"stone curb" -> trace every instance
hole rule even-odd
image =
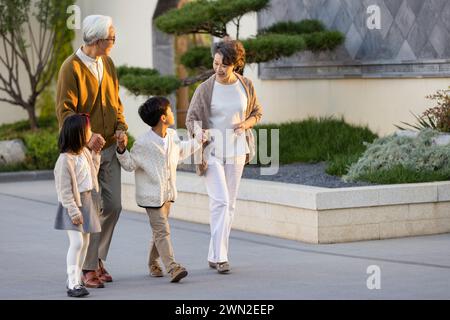
[[[297,208],[313,210],[324,210],[384,206],[410,204],[443,202],[450,201],[450,181],[423,183],[368,186],[344,188],[324,188],[278,182],[248,179],[241,179],[238,200],[242,200],[281,205]],[[207,195],[207,191],[201,178],[192,173],[178,172],[177,185],[178,192]],[[134,185],[134,175],[123,171],[122,176],[122,184]]]
[[[51,180],[55,177],[52,170],[43,170],[41,171],[28,171],[12,172],[8,172],[0,173],[0,183],[11,182],[35,181],[38,180]]]

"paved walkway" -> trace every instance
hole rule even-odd
[[[91,294],[87,299],[298,299],[450,299],[450,234],[422,237],[329,245],[314,245],[236,231],[232,231],[230,263],[234,269],[232,274],[220,275],[206,266],[206,259],[209,237],[209,226],[172,220],[172,236],[177,260],[185,265],[190,275],[179,284],[171,284],[168,277],[160,278],[151,278],[147,275],[146,264],[148,245],[151,235],[147,217],[140,213],[123,212],[116,229],[107,266],[115,281],[102,289],[91,289]],[[65,258],[68,242],[65,232],[53,230],[53,221],[57,203],[53,181],[0,183],[0,299],[65,299]],[[381,273],[381,290],[368,290],[367,285],[367,268],[372,265],[380,266]]]

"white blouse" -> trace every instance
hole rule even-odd
[[[239,123],[245,121],[245,113],[247,106],[247,95],[244,87],[238,79],[235,83],[229,85],[225,85],[215,81],[212,98],[211,107],[210,125],[211,131],[211,136],[213,140],[213,153],[216,157],[223,158],[232,158],[244,155],[250,152],[246,141],[245,134],[237,135],[232,128]]]
[[[88,161],[82,152],[80,155],[76,155],[75,158],[75,172],[78,185],[78,189],[80,193],[83,192],[89,191],[93,189],[93,183],[90,168]]]

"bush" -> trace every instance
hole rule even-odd
[[[411,112],[414,117],[417,121],[416,125],[405,122],[401,122],[402,124],[419,131],[425,129],[431,128],[437,130],[441,132],[450,132],[450,89],[445,90],[439,90],[435,93],[431,95],[426,96],[426,98],[432,100],[436,100],[436,106],[429,108],[421,115],[417,115]],[[398,125],[394,125],[401,130],[406,130],[406,128]]]
[[[40,117],[38,120],[39,129],[36,131],[31,131],[29,121],[21,121],[11,124],[7,124],[0,126],[0,140],[22,139],[27,150],[25,161],[24,163],[5,166],[0,166],[0,171],[42,170],[47,169],[53,169],[55,163],[59,153],[57,145],[58,135],[58,126],[56,118],[53,116],[49,116],[45,117]]]
[[[49,169],[53,169],[57,159],[59,155],[58,142],[58,131],[50,130],[40,130],[39,134],[32,133],[28,133],[24,135],[24,142],[27,149],[26,155],[28,164],[30,169],[39,170]]]
[[[20,171],[29,170],[52,170],[59,155],[58,142],[59,131],[56,117],[52,116],[50,117],[43,117],[38,120],[40,129],[36,131],[30,130],[30,126],[28,121],[21,121],[11,124],[7,124],[0,126],[0,140],[22,139],[27,149],[25,162],[18,164],[0,166],[0,172]],[[135,139],[132,135],[128,134],[129,140],[127,148],[130,149],[134,143]]]
[[[396,134],[381,138],[376,140],[370,145],[359,160],[351,166],[344,180],[349,181],[366,181],[376,183],[407,183],[442,180],[447,180],[450,175],[450,145],[441,146],[434,143],[434,138],[439,135],[439,132],[431,129],[426,129],[418,133],[417,137],[400,136]]]

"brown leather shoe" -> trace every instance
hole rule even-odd
[[[107,271],[104,267],[104,266],[101,260],[99,260],[99,268],[96,270],[98,278],[102,281],[105,282],[111,282],[113,281],[112,277]]]
[[[81,278],[83,282],[85,287],[90,288],[104,288],[104,284],[103,281],[98,278],[96,271],[90,270],[82,274]]]

